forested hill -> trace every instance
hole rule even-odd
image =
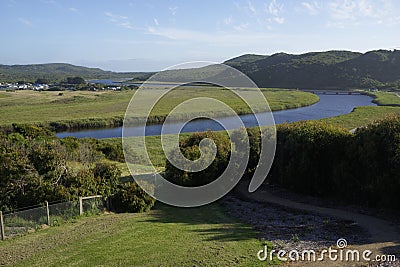
[[[375,88],[400,88],[400,50],[389,51],[387,50],[377,50],[364,53],[360,53],[348,51],[338,51],[314,52],[297,55],[282,53],[274,54],[270,56],[254,55],[250,54],[237,57],[229,60],[224,63],[238,69],[250,77],[261,87],[309,88],[322,89]]]
[[[0,65],[0,82],[12,82],[24,80],[25,81],[34,81],[39,78],[43,78],[52,81],[59,81],[65,79],[66,77],[79,76],[88,79],[101,79],[124,78],[135,78],[148,77],[148,73],[131,72],[129,73],[121,73],[109,71],[105,71],[98,68],[91,68],[62,63],[50,63],[48,64],[17,65]]]
[[[304,89],[322,89],[389,88],[400,89],[400,50],[389,51],[384,49],[363,53],[343,51],[312,52],[298,55],[279,53],[268,56],[250,54],[237,57],[223,62],[245,73],[256,82],[258,86],[263,87],[297,88]],[[88,79],[108,79],[127,78],[145,80],[154,73],[137,72],[123,73],[102,70],[98,68],[91,68],[61,63],[52,63],[50,64],[20,65],[0,65],[0,82],[14,82],[23,80],[32,82],[39,78],[44,78],[50,81],[58,81],[63,80],[67,77],[78,76]],[[219,66],[213,65],[194,70],[167,71],[163,73],[163,77],[159,77],[166,81],[184,81],[201,80],[205,77],[219,76],[227,78],[231,76],[223,71]]]

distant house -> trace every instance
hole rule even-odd
[[[49,85],[45,84],[34,84],[33,86],[33,90],[36,91],[46,90],[49,89]]]

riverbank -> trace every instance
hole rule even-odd
[[[350,113],[354,107],[376,105],[371,102],[372,98],[365,95],[337,95],[319,94],[319,102],[309,106],[294,109],[290,109],[278,111],[273,111],[273,116],[275,124],[305,120],[313,120],[333,117],[344,114]],[[238,128],[235,123],[236,116],[227,115],[225,116],[219,116],[219,124],[210,120],[204,119],[194,120],[189,122],[182,128],[181,123],[190,114],[194,112],[188,109],[181,117],[181,122],[174,122],[168,123],[169,133],[198,132],[209,130],[215,131],[219,131],[223,129],[233,130]],[[67,131],[58,133],[57,136],[61,138],[71,136],[79,138],[90,137],[98,139],[122,137],[122,127],[114,127],[114,128],[82,130],[76,131]],[[239,111],[239,116],[246,128],[271,125],[273,124],[270,112],[265,113],[261,112],[257,113],[259,118],[271,118],[261,123],[258,122],[253,115],[242,115]],[[143,136],[143,129],[138,126],[124,126],[124,137]],[[145,132],[146,136],[156,135],[160,135],[163,128],[163,123],[147,125]],[[208,107],[210,111],[210,115],[213,115],[213,109]],[[225,113],[222,112],[215,115],[222,115]],[[225,124],[225,128],[220,126]],[[206,116],[209,113],[205,112]]]

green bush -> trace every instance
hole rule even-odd
[[[107,142],[100,140],[99,140],[95,149],[103,153],[107,159],[120,162],[125,162],[125,159],[122,146],[122,142],[114,143]]]
[[[155,203],[155,199],[150,196],[139,186],[135,183],[128,182],[124,184],[119,185],[118,189],[116,194],[111,197],[112,209],[118,212],[144,212],[148,211],[153,207]]]
[[[22,126],[14,125],[14,129],[10,131],[0,132],[0,209],[6,212],[25,207],[44,203],[44,201],[69,200],[76,199],[80,196],[99,195],[106,197],[115,193],[120,175],[120,169],[114,164],[102,162],[104,155],[96,151],[96,139],[87,139],[79,140],[75,138],[66,138],[61,140],[54,136],[48,134],[48,131],[36,126]]]
[[[351,203],[387,209],[400,209],[400,147],[400,116],[391,116],[359,129],[353,134],[341,128],[319,122],[302,122],[277,125],[277,144],[274,162],[267,178],[267,182],[287,188],[293,191],[316,196],[333,198],[342,203]],[[259,138],[260,134],[258,130],[248,129],[251,150],[247,173],[252,174],[259,157]]]
[[[319,196],[330,196],[336,194],[335,188],[341,183],[337,180],[339,174],[337,169],[341,167],[341,162],[346,154],[346,148],[351,139],[351,134],[344,129],[319,122],[300,122],[296,123],[279,125],[277,129],[277,144],[274,162],[271,171],[269,180],[274,183],[294,190],[298,192]]]
[[[199,159],[201,155],[199,148],[199,144],[203,139],[207,138],[211,140],[215,143],[217,150],[214,161],[204,170],[197,172],[193,172],[182,170],[176,167],[167,160],[165,170],[165,176],[169,181],[178,185],[193,187],[205,185],[213,181],[223,173],[229,162],[231,148],[230,139],[226,134],[208,131],[207,132],[195,133],[189,137],[182,140],[179,142],[180,149],[185,158],[192,161]],[[178,157],[174,152],[169,156],[174,160],[178,161]],[[210,151],[206,148],[205,155],[206,158],[211,157]]]
[[[352,144],[347,148],[348,154],[351,156],[347,170],[347,179],[352,181],[356,186],[352,187],[353,195],[353,200],[360,200],[365,204],[372,206],[384,207],[396,209],[400,209],[400,146],[400,116],[390,116],[385,119],[378,121],[356,131]]]

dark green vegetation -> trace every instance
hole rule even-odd
[[[298,192],[323,197],[334,198],[345,203],[353,203],[386,209],[400,209],[400,180],[398,175],[400,166],[399,158],[400,150],[400,116],[391,116],[359,129],[353,135],[342,128],[315,122],[304,122],[281,125],[278,129],[278,141],[276,155],[269,181]]]
[[[215,203],[204,207],[187,209],[170,207],[165,205],[156,205],[156,209],[146,213],[134,214],[130,213],[106,215],[81,219],[64,225],[33,233],[24,237],[0,242],[0,265],[4,264],[16,266],[80,266],[202,266],[266,266],[267,262],[261,262],[256,258],[256,253],[263,248],[262,244],[257,238],[257,233],[249,227],[227,216],[223,208]]]
[[[225,134],[221,132],[214,132],[208,131],[201,133],[195,133],[188,137],[181,139],[179,144],[181,152],[184,156],[186,158],[193,161],[199,159],[201,155],[199,148],[199,145],[202,140],[206,138],[213,141],[216,145],[216,151],[215,160],[205,170],[197,172],[190,172],[181,170],[177,168],[167,160],[165,170],[166,179],[173,183],[183,186],[189,186],[193,187],[205,185],[213,181],[215,177],[219,177],[223,172],[227,166],[229,161],[231,150],[229,137]],[[204,159],[203,162],[205,162],[213,156],[211,152],[206,150],[203,154]],[[178,158],[172,152],[171,158]],[[201,162],[198,163],[201,167]]]
[[[265,87],[301,88],[324,89],[341,89],[364,88],[400,88],[400,50],[389,51],[385,50],[379,50],[363,53],[365,54],[347,51],[339,51],[313,52],[304,54],[296,55],[280,53],[269,56],[249,55],[245,55],[226,61],[225,64],[229,65],[243,72],[256,82],[258,86]]]
[[[152,74],[140,72],[134,73],[120,73],[102,70],[98,68],[90,68],[61,63],[51,63],[49,64],[16,65],[0,65],[0,82],[18,82],[16,81],[34,82],[38,79],[44,80],[47,82],[57,82],[73,76],[81,76],[86,79],[102,79],[125,78],[140,78],[141,80],[145,80]]]
[[[393,209],[400,210],[400,179],[398,175],[400,171],[400,116],[390,116],[359,129],[353,134],[343,128],[316,121],[302,122],[277,125],[277,146],[274,162],[267,179],[269,183],[278,185],[300,193],[326,198],[332,198],[343,204],[350,203],[385,209]],[[224,169],[218,169],[219,165],[212,165],[203,171],[204,175],[180,175],[183,180],[179,181],[179,175],[172,175],[175,183],[188,185],[201,184],[207,174],[206,181],[213,181]],[[260,131],[256,128],[247,130],[251,141],[250,159],[246,176],[250,177],[258,162],[260,150]],[[197,138],[205,134],[196,134],[181,143],[183,152],[189,151],[192,153],[187,153],[190,159],[197,159],[199,154]],[[167,162],[166,174],[175,174],[180,172]],[[226,153],[219,153],[215,162],[224,162]],[[263,129],[263,134],[267,134],[267,129]],[[219,146],[225,143],[220,141]],[[228,147],[221,150],[228,150]]]
[[[155,203],[155,199],[150,196],[140,187],[135,183],[128,182],[124,183],[121,183],[116,193],[111,197],[112,207],[114,211],[121,212],[147,212],[152,208]],[[150,188],[150,184],[148,187]]]
[[[44,92],[29,91],[0,92],[0,114],[8,114],[0,117],[0,125],[10,125],[14,123],[36,124],[39,125],[50,126],[54,129],[58,130],[76,128],[91,128],[119,126],[122,125],[123,117],[130,100],[136,91],[129,91],[115,92],[111,91],[93,92],[77,92],[66,91],[61,95],[57,92],[42,91]],[[160,101],[151,114],[149,122],[162,122],[170,111],[177,105],[183,101],[191,98],[203,96],[213,97],[220,100],[229,105],[238,113],[248,113],[249,110],[243,102],[231,92],[217,87],[182,87],[172,91]],[[309,105],[318,101],[318,97],[312,94],[299,91],[282,90],[272,89],[263,89],[263,92],[269,102],[271,109],[276,110],[292,108]],[[143,101],[143,106],[138,108],[139,111],[151,103],[151,99]],[[154,92],[153,90],[149,90],[149,98]],[[210,110],[210,116],[217,111]]]
[[[0,131],[0,209],[4,212],[39,204],[49,201],[69,200],[76,199],[80,196],[99,195],[106,197],[114,195],[123,196],[123,202],[127,198],[132,198],[135,193],[136,201],[133,207],[129,207],[129,211],[138,211],[147,210],[154,204],[154,200],[150,199],[134,184],[120,186],[120,176],[121,172],[117,165],[108,161],[123,159],[121,146],[103,143],[94,139],[79,140],[74,138],[59,139],[53,136],[51,132],[39,127],[18,125],[13,124],[12,129]],[[124,210],[122,205],[115,207]]]

